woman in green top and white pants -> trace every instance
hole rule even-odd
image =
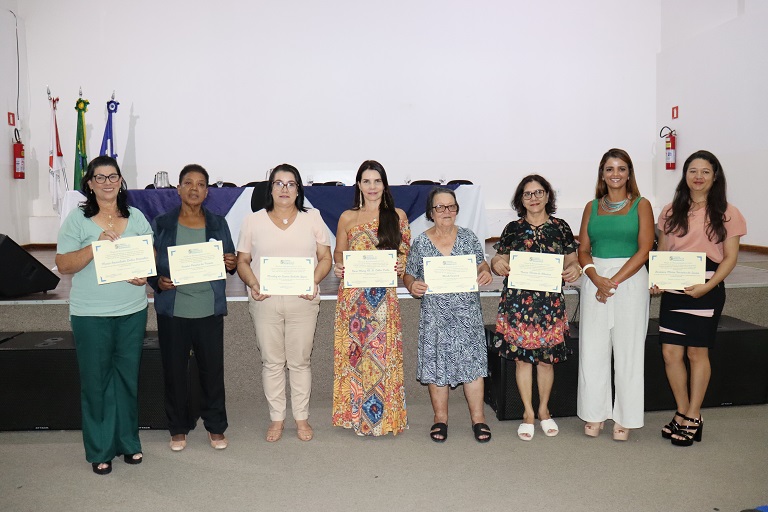
[[[598,436],[606,419],[614,419],[613,439],[627,441],[630,429],[643,427],[644,395],[644,351],[649,311],[648,274],[644,266],[654,242],[654,219],[650,202],[640,196],[631,159],[625,151],[614,148],[604,154],[599,165],[595,199],[585,206],[579,236],[579,261],[587,278],[582,280],[580,300],[579,357],[577,415],[586,421],[585,434],[592,437]],[[615,401],[612,401],[611,374],[611,354],[614,359]]]

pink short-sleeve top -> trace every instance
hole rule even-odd
[[[260,276],[260,260],[262,256],[285,257],[314,257],[317,266],[317,245],[330,246],[330,237],[328,229],[317,209],[311,209],[306,212],[298,212],[295,220],[287,229],[283,230],[277,227],[269,217],[266,210],[260,210],[247,216],[242,223],[236,251],[250,253],[252,260],[250,266],[256,276]]]
[[[667,250],[672,251],[705,252],[708,258],[717,263],[723,262],[724,254],[723,242],[717,243],[707,237],[707,224],[706,209],[698,209],[689,215],[689,226],[688,233],[682,237],[671,233],[666,235]],[[725,214],[726,239],[738,236],[744,236],[747,232],[745,219],[741,213],[735,206],[728,204]],[[672,207],[671,203],[664,207],[659,217],[657,225],[660,231],[664,233],[664,225],[667,217]]]

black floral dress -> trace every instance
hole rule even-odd
[[[566,360],[569,351],[565,343],[569,329],[563,294],[507,288],[507,279],[505,278],[500,300],[494,339],[494,344],[500,355],[509,359],[518,359],[535,364],[541,361],[547,363],[555,363]],[[505,228],[499,240],[494,246],[498,254],[508,254],[512,251],[519,251],[564,254],[573,253],[577,248],[571,229],[565,221],[551,216],[544,224],[534,227],[523,218],[509,223]]]

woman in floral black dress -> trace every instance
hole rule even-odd
[[[516,361],[516,380],[524,408],[523,422],[518,429],[519,438],[527,441],[533,438],[535,416],[532,404],[533,365],[537,365],[537,381],[540,400],[538,414],[543,432],[549,437],[557,435],[558,429],[547,408],[554,379],[553,364],[565,360],[568,352],[565,342],[569,330],[563,294],[508,288],[505,278],[500,300],[496,326],[495,345],[501,356]],[[576,252],[577,246],[569,225],[563,220],[550,216],[556,211],[555,194],[547,180],[534,174],[524,177],[515,191],[512,204],[521,219],[508,223],[495,247],[497,253],[491,261],[491,268],[497,275],[508,276],[510,251],[519,251],[559,254],[565,255],[563,279],[568,282],[576,281],[581,274]]]

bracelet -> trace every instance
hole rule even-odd
[[[591,263],[586,265],[581,268],[581,274],[584,274],[588,268],[596,268],[594,264]]]

